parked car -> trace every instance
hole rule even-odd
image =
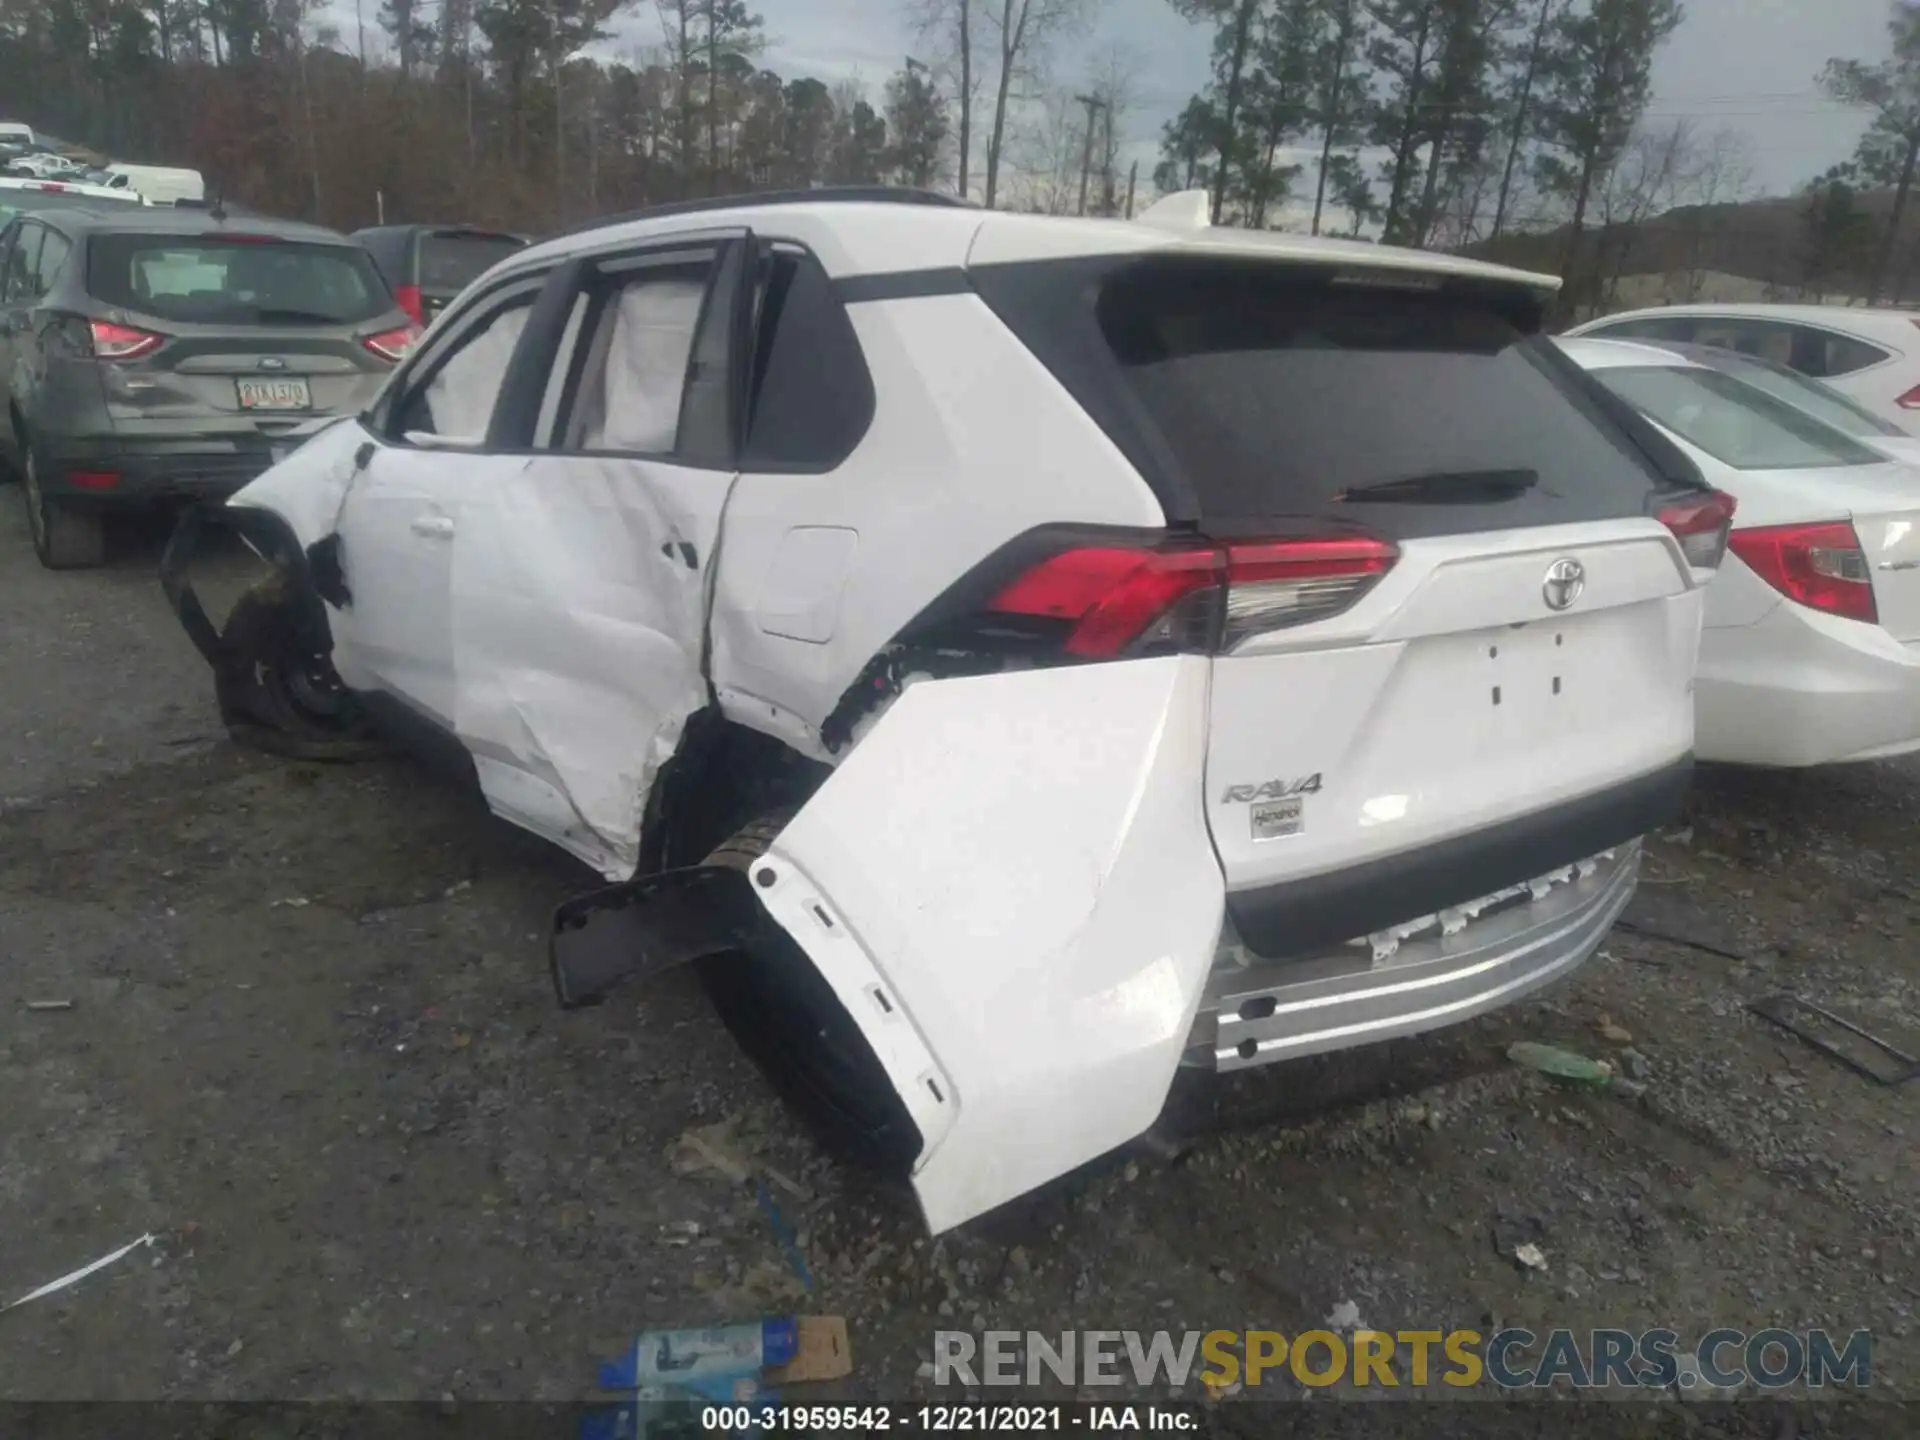
[[[194,510],[169,548],[162,578],[237,730],[322,749],[379,726],[452,763],[500,815],[593,865],[613,884],[561,908],[550,960],[562,1003],[590,1002],[621,977],[695,960],[723,1019],[794,1106],[840,1153],[911,1174],[930,1228],[943,1231],[1142,1133],[1183,1061],[1221,1072],[1426,1030],[1496,1007],[1581,965],[1632,895],[1643,833],[1675,817],[1691,776],[1691,680],[1703,594],[1724,543],[1730,506],[1659,433],[1591,382],[1539,332],[1556,280],[1434,253],[1203,227],[1204,195],[1173,196],[1134,223],[1004,214],[909,192],[813,192],[679,205],[603,223],[520,250],[459,297],[365,415],[334,421],[216,512]],[[279,565],[216,633],[189,582],[197,535],[217,518]]]
[[[0,121],[0,142],[25,148],[37,147],[40,142],[32,127],[23,122],[9,121]]]
[[[1772,304],[1674,306],[1614,314],[1569,330],[1569,336],[1691,342],[1766,358],[1826,383],[1906,430],[1920,410],[1920,310]]]
[[[110,211],[146,204],[144,198],[131,192],[110,190],[86,184],[14,178],[0,176],[0,223],[16,214],[58,209],[105,209]]]
[[[113,188],[136,190],[156,204],[199,203],[206,199],[205,181],[200,172],[194,169],[113,162],[105,166],[106,184]]]
[[[1570,338],[1563,348],[1607,387],[1656,422],[1738,506],[1728,557],[1709,590],[1696,691],[1697,752],[1702,758],[1766,766],[1799,766],[1886,757],[1920,749],[1920,472],[1732,374],[1653,345]]]
[[[353,237],[368,249],[391,285],[402,308],[420,325],[428,324],[471,283],[497,263],[528,245],[527,237],[460,226],[398,225],[360,229]]]
[[[1727,373],[1806,413],[1876,450],[1909,464],[1920,463],[1920,439],[1829,385],[1771,360],[1714,347],[1678,342],[1644,342],[1697,364]]]
[[[281,435],[302,418],[359,409],[371,400],[416,333],[363,252],[338,233],[304,225],[251,219],[234,226],[203,213],[181,214],[90,199],[88,208],[41,210],[15,217],[0,234],[0,393],[11,421],[0,435],[0,451],[21,476],[34,547],[43,565],[66,569],[102,559],[104,512],[114,505],[226,494],[266,470],[283,444]]]

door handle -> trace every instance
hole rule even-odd
[[[451,538],[455,532],[454,522],[451,518],[444,516],[421,516],[411,520],[411,528],[414,533],[429,538],[442,539]]]

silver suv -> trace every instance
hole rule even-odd
[[[21,478],[35,551],[50,569],[96,565],[104,556],[104,514],[110,507],[177,497],[219,498],[247,483],[286,453],[285,433],[310,417],[356,412],[370,402],[418,333],[365,251],[334,231],[254,217],[230,223],[215,213],[103,205],[17,214],[0,233],[0,399],[7,408],[0,449]]]

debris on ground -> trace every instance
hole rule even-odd
[[[1615,1045],[1630,1045],[1634,1039],[1632,1033],[1612,1020],[1610,1016],[1601,1014],[1596,1029],[1601,1038]]]
[[[69,1011],[75,1009],[75,1002],[70,999],[45,999],[28,1001],[25,1008],[30,1012],[52,1012]]]
[[[1522,1266],[1533,1271],[1544,1271],[1548,1269],[1548,1262],[1544,1252],[1537,1244],[1529,1242],[1516,1246],[1513,1252],[1513,1258]]]
[[[127,1245],[28,1293],[0,1308],[0,1314],[65,1289],[123,1258],[137,1248],[153,1244],[157,1237],[150,1232]]]
[[[1561,1047],[1534,1042],[1522,1041],[1513,1043],[1507,1050],[1507,1058],[1524,1068],[1556,1078],[1589,1085],[1604,1086],[1612,1079],[1613,1068],[1605,1062],[1597,1061]]]
[[[769,1221],[788,1261],[804,1289],[809,1291],[813,1290],[813,1280],[795,1237],[787,1225],[764,1180],[757,1184],[758,1200]]]
[[[689,1128],[679,1136],[669,1151],[669,1164],[676,1175],[718,1174],[733,1184],[744,1184],[761,1174],[794,1199],[810,1202],[815,1196],[809,1188],[766,1161],[739,1135],[740,1117],[734,1116],[712,1124]]]
[[[696,1403],[721,1404],[769,1403],[777,1399],[777,1387],[845,1378],[853,1370],[846,1321],[840,1316],[780,1316],[747,1323],[701,1329],[641,1332],[630,1352],[599,1367],[599,1389],[625,1392],[627,1403],[590,1417],[581,1431],[606,1440],[642,1440]]]
[[[1783,992],[1752,1001],[1748,1009],[1800,1038],[1804,1042],[1860,1074],[1883,1085],[1900,1085],[1920,1075],[1920,1060],[1852,1022],[1797,995]]]
[[[1367,1328],[1362,1320],[1358,1304],[1350,1299],[1343,1299],[1335,1304],[1325,1321],[1326,1327],[1336,1332],[1350,1332]]]
[[[753,1178],[753,1165],[738,1148],[733,1135],[736,1122],[730,1119],[706,1126],[690,1128],[678,1137],[670,1154],[670,1164],[675,1174],[684,1175],[708,1172],[718,1173],[733,1183],[742,1184]]]

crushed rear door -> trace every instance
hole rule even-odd
[[[1206,755],[1208,662],[1201,656],[1173,657],[922,682],[908,686],[754,867],[754,894],[813,960],[866,1035],[922,1134],[913,1180],[931,1230],[940,1233],[1141,1134],[1161,1110],[1212,964],[1220,927],[1222,884],[1199,798]]]

